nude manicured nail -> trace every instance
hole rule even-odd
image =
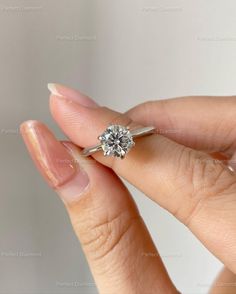
[[[86,172],[83,168],[80,168],[80,170],[71,181],[64,185],[60,187],[57,190],[58,193],[65,202],[72,202],[77,201],[79,196],[80,196],[83,191],[83,194],[89,185],[89,179]],[[63,142],[63,144],[70,154],[72,154],[75,161],[76,162],[82,162],[84,167],[87,163],[87,159],[86,159],[82,156],[79,154],[78,149],[73,143],[69,142]],[[83,189],[79,191],[78,187],[83,187]]]
[[[46,126],[39,122],[35,121],[27,121],[21,125],[21,133],[32,158],[39,170],[48,182],[50,186],[57,190],[64,190],[66,191],[63,196],[64,199],[79,196],[88,185],[89,179],[85,171],[80,168],[78,161],[74,159],[72,155],[64,145],[56,139]]]
[[[48,88],[51,93],[52,94],[59,97],[63,97],[71,100],[82,105],[82,106],[94,108],[98,107],[98,104],[89,97],[76,90],[66,87],[62,85],[53,83],[49,83],[48,86]]]

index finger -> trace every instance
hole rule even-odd
[[[138,105],[125,113],[135,121],[146,125],[151,124],[157,126],[161,133],[165,136],[179,143],[192,148],[208,152],[220,152],[229,157],[232,156],[236,148],[236,131],[235,127],[236,121],[236,96],[229,97],[193,96],[189,97],[183,97],[165,100],[153,101],[149,101],[142,104]]]

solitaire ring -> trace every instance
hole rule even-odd
[[[100,135],[97,137],[100,143],[94,146],[88,147],[83,149],[82,154],[85,156],[89,156],[98,151],[103,151],[104,156],[110,156],[117,157],[123,159],[125,156],[135,144],[134,138],[144,136],[155,133],[156,130],[155,127],[147,127],[137,128],[132,130],[128,127],[116,124],[108,126],[106,130]]]

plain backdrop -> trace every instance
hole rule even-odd
[[[71,228],[67,214],[60,200],[39,175],[29,157],[19,134],[18,126],[23,121],[29,119],[38,119],[47,124],[60,138],[64,137],[50,115],[48,107],[49,94],[46,87],[48,82],[62,83],[78,89],[95,98],[97,102],[120,111],[124,111],[136,104],[151,99],[160,99],[178,96],[197,94],[218,95],[235,94],[236,82],[236,0],[181,0],[118,0],[0,0],[0,82],[1,86],[0,113],[1,198],[0,211],[0,294],[9,294],[79,294],[97,293],[96,289],[84,256]],[[222,266],[182,224],[135,189],[130,187],[172,279],[183,294],[199,294],[206,293],[215,276]]]

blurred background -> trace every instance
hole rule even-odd
[[[80,246],[73,232],[63,205],[54,192],[49,189],[34,167],[27,153],[20,136],[18,127],[21,122],[28,119],[43,120],[57,135],[59,139],[64,137],[49,114],[47,82],[55,82],[65,84],[78,89],[96,99],[100,104],[108,106],[120,111],[124,111],[136,104],[149,99],[161,99],[171,97],[196,94],[222,95],[235,94],[236,58],[236,2],[232,0],[161,0],[115,0],[0,0],[0,79],[1,87],[0,110],[1,201],[0,210],[0,294],[21,294],[68,294],[77,293],[81,294],[98,293]],[[207,293],[211,283],[222,266],[183,225],[136,190],[130,187],[145,221],[153,237],[171,277],[183,294],[198,294]]]

